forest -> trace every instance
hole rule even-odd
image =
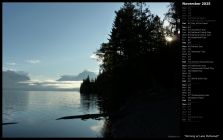
[[[166,13],[165,18],[169,23],[169,27],[163,28],[164,20],[162,20],[156,15],[152,14],[145,2],[125,2],[119,11],[115,11],[116,17],[115,17],[111,31],[109,35],[108,42],[102,43],[99,49],[95,52],[98,57],[98,61],[102,62],[99,74],[95,80],[90,80],[89,77],[83,80],[80,89],[81,94],[95,94],[103,98],[102,109],[103,107],[103,112],[113,112],[119,109],[124,103],[128,102],[127,98],[133,96],[133,97],[153,91],[162,93],[163,90],[169,90],[176,89],[180,71],[179,69],[180,59],[180,46],[179,42],[180,30],[178,3],[171,3],[169,6],[169,11]],[[172,38],[168,41],[166,37]],[[167,93],[171,95],[176,93]]]

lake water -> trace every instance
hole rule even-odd
[[[104,119],[98,120],[94,120],[90,119],[86,120],[77,119],[65,120],[55,120],[58,118],[66,116],[75,115],[80,115],[90,113],[99,113],[96,102],[97,98],[91,97],[89,102],[89,97],[81,96],[79,92],[75,91],[69,92],[71,91],[11,91],[3,90],[3,123],[17,122],[17,124],[2,125],[3,133],[3,137],[67,137],[102,137],[103,129]]]

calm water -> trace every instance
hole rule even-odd
[[[90,119],[86,120],[77,119],[65,120],[56,120],[56,119],[64,116],[75,115],[80,115],[90,113],[99,113],[99,110],[97,109],[96,100],[98,98],[90,97],[84,97],[79,94],[79,92],[71,91],[73,92],[53,91],[8,91],[4,90],[3,93],[3,123],[13,122],[17,122],[17,124],[3,125],[3,137],[102,137],[102,133],[103,129],[104,119],[100,120],[94,120]],[[89,99],[94,100],[96,102],[89,101]]]

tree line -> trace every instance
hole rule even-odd
[[[112,109],[120,106],[127,96],[135,95],[146,91],[150,89],[156,90],[170,88],[175,88],[177,84],[177,80],[179,77],[179,71],[178,69],[180,61],[179,30],[180,32],[179,23],[179,16],[178,3],[171,3],[169,10],[166,14],[165,19],[169,21],[170,25],[164,29],[163,22],[159,16],[152,14],[145,3],[141,2],[125,2],[121,8],[117,11],[115,11],[116,14],[109,37],[108,42],[102,43],[99,49],[95,52],[98,57],[99,61],[102,61],[99,74],[95,80],[85,79],[83,81],[80,88],[80,92],[86,94],[96,94],[102,96],[107,104]],[[173,40],[171,42],[167,42],[165,38],[167,36],[171,36]]]

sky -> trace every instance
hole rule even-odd
[[[98,74],[99,68],[99,64],[94,57],[93,53],[98,49],[103,42],[107,42],[115,16],[114,10],[115,11],[119,10],[123,3],[55,3],[3,3],[2,23],[3,29],[3,70],[24,71],[28,73],[30,78],[36,80],[54,80],[58,79],[63,75],[77,75],[84,70],[92,71]],[[165,13],[167,12],[169,3],[148,3],[151,12],[163,18]]]

